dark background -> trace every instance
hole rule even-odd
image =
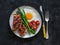
[[[60,45],[60,0],[0,0],[0,45]],[[49,21],[49,36],[50,36],[48,40],[46,40],[43,38],[42,33],[41,33],[42,31],[40,31],[40,33],[38,33],[36,36],[29,39],[23,39],[16,36],[12,32],[9,26],[9,17],[10,17],[10,15],[12,13],[13,10],[21,5],[22,3],[26,3],[26,2],[34,2],[37,3],[43,6],[44,11],[48,9],[50,14],[50,21]],[[42,29],[41,30],[42,30]]]

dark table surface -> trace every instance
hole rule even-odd
[[[0,45],[60,45],[60,0],[0,0]],[[10,15],[15,8],[20,7],[18,6],[22,4],[20,3],[26,3],[27,2],[35,2],[43,6],[44,12],[47,8],[49,11],[50,15],[49,28],[49,39],[47,40],[43,39],[42,32],[42,28],[41,30],[37,35],[29,39],[23,39],[18,37],[13,34],[9,26],[9,19]]]

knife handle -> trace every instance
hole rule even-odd
[[[45,24],[43,22],[43,35],[46,40],[46,35]]]

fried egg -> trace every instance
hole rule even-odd
[[[27,18],[29,22],[33,20],[40,20],[40,14],[39,16],[38,12],[36,12],[33,8],[32,10],[29,6],[29,8],[25,7],[24,10]]]

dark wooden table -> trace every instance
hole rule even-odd
[[[0,0],[0,45],[60,45],[60,0]],[[50,15],[49,28],[49,36],[50,36],[48,40],[43,39],[42,32],[42,28],[41,30],[37,35],[29,39],[23,39],[18,37],[13,34],[9,26],[9,19],[10,15],[14,9],[20,6],[22,2],[23,3],[27,3],[25,2],[35,2],[43,6],[44,12],[47,8],[49,11]]]

